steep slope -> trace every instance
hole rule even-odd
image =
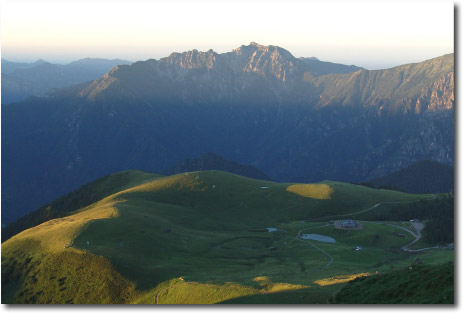
[[[214,170],[223,171],[235,174],[246,177],[263,180],[271,180],[266,175],[257,169],[251,166],[239,164],[239,163],[227,160],[220,156],[214,153],[210,152],[198,158],[194,159],[190,158],[181,161],[169,170],[164,173],[169,175],[187,172],[197,171]]]
[[[454,188],[454,168],[450,166],[433,161],[428,160],[424,160],[398,171],[382,177],[375,178],[367,182],[376,188],[391,188],[409,193],[440,193],[453,192]]]
[[[389,112],[413,112],[418,113],[426,111],[434,111],[447,110],[453,108],[454,102],[454,54],[448,54],[444,56],[418,63],[403,65],[390,69],[369,71],[363,70],[350,74],[347,80],[345,75],[334,74],[321,77],[317,80],[317,84],[323,89],[320,105],[338,104],[351,106],[355,104],[374,109],[379,114]]]
[[[250,164],[278,181],[312,182],[327,179],[349,181],[362,181],[387,174],[421,160],[429,159],[446,164],[454,164],[454,105],[453,54],[416,64],[400,66],[392,69],[316,76],[310,72],[310,66],[280,47],[252,44],[224,53],[192,51],[172,54],[167,58],[117,66],[99,79],[83,86],[60,90],[45,98],[28,100],[5,108],[2,113],[2,140],[3,176],[2,217],[6,223],[96,178],[119,171],[134,168],[157,173],[163,172],[189,156],[213,152],[242,164]]]
[[[407,209],[410,202],[427,196],[410,195],[393,191],[378,190],[337,182],[324,182],[316,184],[281,184],[250,179],[223,172],[207,171],[163,177],[155,177],[138,172],[125,172],[91,183],[92,190],[117,191],[102,199],[98,197],[90,205],[23,231],[2,243],[2,303],[213,303],[255,294],[268,295],[282,291],[296,291],[311,294],[305,301],[315,303],[324,300],[342,286],[324,285],[318,282],[335,275],[370,272],[379,266],[371,264],[410,261],[407,255],[397,256],[397,248],[411,239],[394,236],[394,229],[386,226],[365,225],[365,231],[354,236],[348,231],[329,230],[340,242],[335,245],[316,243],[335,257],[338,263],[328,267],[325,253],[294,238],[306,228],[321,227],[321,223],[304,223],[300,220],[334,214],[348,214],[371,207],[378,201],[404,202],[403,209]],[[357,241],[365,243],[364,261],[359,261],[350,247]],[[74,194],[88,199],[85,187]],[[439,252],[437,256],[443,259],[451,258],[451,253]],[[277,227],[283,231],[267,232],[266,227]],[[436,261],[436,254],[429,256]]]

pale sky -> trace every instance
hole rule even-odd
[[[266,45],[276,45],[287,49],[296,57],[316,57],[321,60],[361,66],[370,69],[384,68],[406,63],[416,62],[454,52],[454,3],[450,1],[348,1],[242,1],[84,1],[46,1],[4,0],[1,5],[1,57],[13,61],[34,61],[41,58],[54,63],[65,63],[85,57],[118,58],[135,61],[168,56],[172,52],[181,52],[194,49],[205,51],[212,49],[220,54],[254,41]]]

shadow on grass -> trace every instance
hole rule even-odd
[[[218,304],[328,304],[328,299],[332,296],[331,292],[321,291],[313,291],[308,288],[306,289],[302,289],[295,291],[287,291],[268,293],[264,293],[253,295],[236,298],[224,301]]]

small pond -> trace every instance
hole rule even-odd
[[[309,240],[314,240],[324,242],[335,243],[336,241],[334,238],[327,236],[316,234],[303,234],[299,237],[302,239]]]

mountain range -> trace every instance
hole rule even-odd
[[[225,53],[191,51],[172,54],[166,58],[136,62],[130,65],[117,65],[97,80],[55,90],[45,97],[30,99],[2,107],[2,221],[8,223],[30,211],[92,180],[121,170],[136,169],[157,173],[166,171],[185,158],[212,152],[232,161],[253,166],[275,181],[309,182],[327,179],[346,181],[364,181],[393,172],[421,160],[429,159],[450,165],[454,163],[454,55],[450,54],[418,63],[403,65],[388,69],[371,71],[355,67],[296,57],[281,47],[252,43]]]
[[[115,59],[111,60],[95,58],[84,58],[64,65],[50,63],[41,59],[32,63],[27,63],[11,62],[2,58],[2,82],[1,86],[2,92],[2,104],[6,104],[18,101],[21,101],[30,96],[43,96],[53,89],[67,87],[76,84],[100,78],[105,73],[118,64],[130,64],[130,61]]]

